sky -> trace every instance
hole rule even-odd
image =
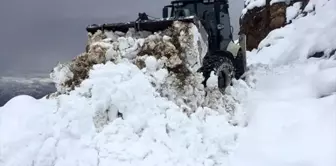
[[[145,12],[154,17],[160,17],[162,7],[170,2],[170,0],[96,0],[31,0],[27,1],[23,0],[1,0],[0,5],[0,76],[29,76],[33,77],[38,76],[47,77],[52,68],[59,62],[69,61],[77,55],[84,51],[87,39],[87,35],[85,28],[88,24],[97,23],[127,21],[136,20],[138,12]],[[230,10],[232,25],[236,33],[238,30],[238,21],[243,5],[243,0],[230,0]]]

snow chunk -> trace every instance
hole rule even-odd
[[[146,58],[145,63],[146,67],[148,71],[156,71],[157,69],[158,64],[157,60],[154,56],[150,56]]]
[[[213,88],[217,86],[218,78],[219,77],[215,75],[214,72],[211,72],[209,79],[207,81],[207,85],[209,88]]]
[[[50,75],[50,77],[55,84],[57,91],[63,93],[69,90],[65,85],[65,81],[66,82],[74,78],[74,74],[70,69],[70,64],[61,64],[59,63],[53,70],[53,71]]]

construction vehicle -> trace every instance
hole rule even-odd
[[[164,6],[161,19],[150,19],[146,13],[139,13],[139,17],[136,21],[124,23],[115,23],[98,25],[96,24],[89,25],[86,29],[89,33],[94,33],[99,30],[117,31],[126,32],[131,28],[153,32],[161,31],[166,29],[173,24],[174,21],[179,21],[193,23],[199,28],[199,31],[202,35],[203,39],[207,39],[208,47],[208,51],[204,58],[203,56],[202,65],[198,71],[203,73],[204,79],[203,84],[206,88],[206,83],[213,70],[218,77],[218,86],[220,91],[224,94],[226,87],[230,85],[233,78],[240,79],[246,70],[246,35],[240,34],[238,43],[233,42],[232,29],[230,22],[228,0],[173,0],[170,5]]]

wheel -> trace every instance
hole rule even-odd
[[[210,75],[213,70],[218,78],[217,82],[219,90],[223,95],[225,92],[226,87],[230,85],[231,83],[232,78],[235,76],[234,61],[233,57],[231,53],[227,51],[217,51],[212,54],[208,54],[204,57],[202,67],[197,71],[203,73],[204,81],[201,83],[207,88],[206,83]]]
[[[225,57],[222,57],[222,61],[221,65],[217,68],[216,73],[216,74],[218,77],[218,85],[219,91],[223,94],[225,94],[225,91],[228,86],[231,85],[232,81],[232,77],[233,78],[235,74],[234,67],[232,62],[229,58]]]
[[[235,77],[237,80],[241,78],[241,77],[246,71],[246,58],[241,49],[239,49],[239,50],[236,57],[234,61],[236,62],[234,62],[235,70]]]

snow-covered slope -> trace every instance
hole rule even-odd
[[[77,63],[57,66],[52,76],[57,84],[61,94],[38,100],[28,96],[19,96],[12,99],[4,107],[0,107],[0,166],[65,166],[82,165],[86,166],[135,165],[149,166],[153,165],[206,166],[228,165],[235,166],[335,166],[336,146],[336,93],[336,65],[334,52],[336,19],[336,0],[329,0],[325,6],[321,3],[316,4],[316,14],[312,13],[304,18],[299,18],[287,27],[272,32],[260,45],[259,49],[248,53],[249,70],[246,81],[234,81],[234,86],[227,89],[228,96],[221,96],[213,83],[214,77],[209,80],[210,88],[206,89],[200,86],[201,78],[190,64],[197,62],[194,57],[203,53],[196,45],[189,45],[186,50],[196,50],[196,52],[185,52],[170,60],[158,55],[146,55],[134,61],[134,51],[138,53],[138,47],[134,43],[147,43],[142,41],[149,41],[148,47],[158,45],[150,39],[157,39],[162,42],[161,38],[155,35],[150,37],[132,39],[121,36],[115,38],[110,34],[110,39],[91,41],[89,47],[93,50],[84,56],[89,56],[94,53],[101,55],[88,62],[101,61],[107,62],[95,65],[88,73],[88,78],[79,81],[79,86],[70,91],[72,85],[65,81],[80,77],[70,70]],[[160,63],[178,62],[180,55],[191,58],[187,63],[188,79],[194,81],[175,87],[177,76],[175,72],[168,72],[166,67]],[[322,59],[306,58],[312,54],[323,50],[328,58]],[[197,32],[193,31],[189,35],[179,38],[180,42],[191,39],[197,39]],[[169,45],[169,40],[164,45]]]
[[[0,77],[0,107],[4,105],[8,101],[15,96],[24,94],[33,96],[36,98],[41,98],[47,94],[52,93],[56,91],[56,89],[51,79],[39,78],[33,78],[13,77]]]
[[[308,7],[314,5],[316,13],[312,13],[305,17],[296,20],[290,25],[272,32],[260,44],[258,50],[252,51],[249,55],[249,63],[253,69],[250,74],[257,78],[255,89],[249,94],[249,98],[246,104],[249,119],[247,129],[239,136],[237,149],[231,157],[231,165],[238,166],[305,166],[332,166],[336,165],[336,61],[336,56],[335,52],[336,46],[336,1],[312,1]],[[319,52],[322,58],[307,58]]]

